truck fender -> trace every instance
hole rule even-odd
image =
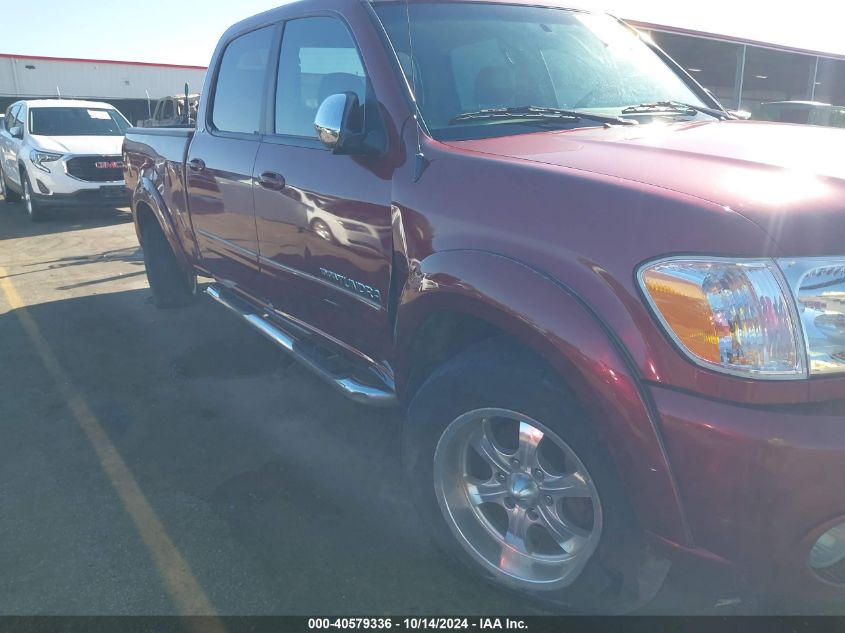
[[[168,209],[158,190],[148,176],[142,174],[132,196],[132,206],[135,231],[141,244],[141,230],[138,206],[142,204],[151,209],[159,225],[179,263],[187,271],[193,271],[193,264],[182,245]]]
[[[613,459],[643,528],[673,542],[692,545],[692,538],[656,411],[632,361],[616,336],[575,293],[549,276],[513,259],[484,251],[456,250],[436,253],[421,261],[410,261],[408,278],[399,300],[396,328],[396,373],[398,388],[406,387],[414,335],[428,317],[443,311],[456,312],[485,321],[526,345],[549,364],[588,411]]]

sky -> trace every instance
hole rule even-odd
[[[206,66],[219,37],[226,28],[238,20],[282,4],[279,0],[141,0],[137,2],[104,2],[100,0],[41,0],[37,2],[17,2],[13,20],[22,25],[37,24],[36,35],[29,29],[4,26],[0,40],[0,53],[153,62]],[[610,12],[618,17],[758,40],[801,48],[845,55],[845,40],[840,31],[845,21],[845,3],[840,0],[803,0],[800,11],[775,8],[780,4],[769,0],[735,0],[721,3],[685,2],[678,0],[577,0],[577,4]],[[1,5],[13,0],[0,0]]]

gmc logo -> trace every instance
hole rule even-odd
[[[103,161],[95,163],[95,167],[99,169],[123,169],[124,165],[123,161]]]

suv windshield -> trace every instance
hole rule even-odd
[[[610,16],[561,9],[486,3],[412,3],[410,7],[411,37],[404,3],[375,4],[410,84],[416,84],[417,100],[424,121],[435,138],[453,139],[518,133],[553,124],[563,127],[597,125],[587,118],[554,121],[518,121],[516,117],[463,117],[459,115],[483,110],[520,107],[554,108],[618,116],[628,106],[667,101],[706,106],[690,87],[633,32]],[[410,74],[415,65],[416,77]]]
[[[130,125],[116,110],[108,109],[68,107],[50,107],[48,108],[31,108],[29,115],[29,129],[31,135],[56,136],[123,136]]]

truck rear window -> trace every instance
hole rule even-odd
[[[273,41],[274,27],[267,27],[239,37],[231,42],[225,50],[218,73],[213,101],[212,120],[214,127],[219,131],[250,134],[256,133],[259,129],[267,66]]]

